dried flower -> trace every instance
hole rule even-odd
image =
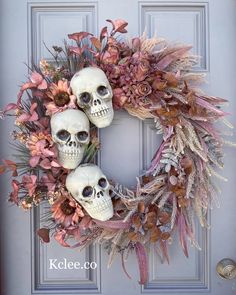
[[[61,224],[66,227],[70,226],[71,225],[77,224],[79,220],[79,218],[84,216],[84,214],[81,208],[78,203],[71,199],[64,196],[60,196],[54,203],[51,208],[53,218],[54,218],[56,222]]]
[[[47,96],[50,100],[44,103],[47,109],[47,115],[51,115],[57,112],[62,111],[68,108],[76,108],[75,102],[76,98],[74,95],[72,95],[70,87],[68,86],[68,82],[67,80],[61,81],[63,80],[59,80],[57,84],[53,83],[50,85],[49,90],[47,93]]]
[[[138,84],[132,87],[134,87],[134,93],[138,96],[142,97],[147,96],[152,93],[152,89],[149,83],[145,81],[143,81]]]

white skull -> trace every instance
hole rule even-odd
[[[65,168],[70,169],[74,169],[81,163],[83,156],[86,144],[90,143],[89,142],[90,136],[89,121],[85,114],[79,110],[70,109],[59,113],[54,114],[51,118],[51,132],[53,141],[57,144],[59,159],[60,164]]]
[[[108,181],[106,177],[98,166],[91,164],[85,164],[80,166],[75,170],[70,173],[67,177],[66,182],[66,186],[68,190],[72,195],[85,209],[92,218],[103,221],[109,220],[113,215],[113,206],[109,194],[109,190],[110,186]]]
[[[74,95],[76,96],[78,105],[83,108],[85,112],[90,120],[96,127],[101,128],[106,127],[110,125],[113,119],[114,113],[112,103],[112,89],[107,78],[105,74],[101,69],[93,67],[89,67],[81,70],[74,75],[70,83],[71,88]]]

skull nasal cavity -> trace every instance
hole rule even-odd
[[[101,101],[97,99],[94,100],[94,105],[97,106],[97,105],[101,105]]]
[[[70,141],[69,144],[69,146],[73,146],[76,147],[76,142],[74,141]]]

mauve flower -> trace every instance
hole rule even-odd
[[[78,223],[79,219],[79,218],[84,216],[82,209],[78,203],[70,198],[69,197],[61,196],[54,203],[51,208],[53,218],[54,218],[56,222],[61,224],[65,227],[69,227],[70,225],[74,225]]]
[[[75,32],[77,33],[68,34],[68,38],[80,43],[83,39],[88,37],[91,36],[92,36],[92,34],[87,32]]]
[[[0,166],[3,170],[3,172],[7,169],[12,172],[12,176],[14,177],[18,176],[17,169],[17,164],[14,162],[10,160],[4,159],[2,160],[3,162],[5,164]]]
[[[101,55],[101,61],[105,64],[117,64],[120,58],[120,54],[119,49],[117,42],[114,38],[110,37],[107,42],[107,48],[105,52]]]
[[[56,184],[56,180],[53,176],[51,172],[48,172],[46,175],[44,174],[41,179],[43,185],[47,187],[48,191],[49,192],[53,192],[55,190]]]
[[[140,38],[136,37],[137,38],[133,38],[132,41],[132,47],[133,51],[140,51],[141,46],[141,42]]]
[[[51,160],[50,161],[47,157],[45,158],[44,159],[40,161],[39,165],[43,168],[45,169],[49,169],[61,167],[61,166],[55,159]]]
[[[18,106],[21,102],[21,99],[23,94],[25,90],[30,89],[34,89],[43,90],[47,89],[47,83],[45,79],[38,73],[34,71],[31,75],[30,77],[30,81],[22,85],[20,91],[18,95],[18,99],[17,104]]]
[[[29,113],[24,112],[17,117],[16,124],[22,123],[25,122],[30,122],[37,121],[38,119],[38,115],[36,111],[37,105],[37,103],[36,102],[31,105]]]
[[[138,84],[133,86],[134,89],[134,93],[139,96],[142,97],[148,96],[152,91],[152,89],[149,83],[145,81],[143,81],[139,83]]]
[[[9,201],[14,203],[18,205],[19,200],[18,196],[19,190],[19,185],[20,185],[18,181],[16,180],[12,180],[12,186],[13,190],[10,194],[10,196]]]
[[[149,61],[145,59],[141,59],[137,67],[137,69],[135,75],[137,81],[143,81],[148,75],[150,67]]]
[[[115,109],[119,109],[122,108],[125,103],[128,99],[125,95],[122,89],[120,88],[115,88],[113,91],[113,105]]]
[[[56,73],[56,68],[51,64],[46,61],[47,60],[42,59],[39,64],[40,68],[40,69],[43,74],[44,75],[51,78],[52,80],[53,78]]]
[[[113,36],[116,32],[125,33],[128,31],[125,28],[128,24],[125,20],[121,19],[111,20],[110,19],[106,20],[106,21],[111,23],[113,28],[112,27],[112,32]]]
[[[32,167],[35,167],[38,163],[40,159],[45,159],[43,158],[54,156],[54,153],[50,148],[53,144],[51,137],[51,135],[45,132],[35,132],[30,135],[30,136],[29,140],[28,140],[26,145],[29,150],[32,157],[31,158],[29,162]]]
[[[22,179],[22,183],[24,187],[28,190],[29,196],[32,196],[34,193],[37,186],[36,180],[37,182],[37,176],[35,175],[24,175]]]
[[[59,231],[58,229],[54,235],[55,240],[60,243],[63,247],[70,247],[70,245],[69,244],[65,242],[65,239],[67,235],[67,231],[64,229],[60,229]]]

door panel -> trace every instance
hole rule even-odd
[[[6,201],[9,189],[9,176],[1,176],[1,210],[1,275],[3,280],[2,295],[53,294],[124,294],[139,294],[143,293],[166,294],[183,294],[191,295],[196,293],[217,295],[224,294],[234,294],[233,281],[224,281],[217,276],[215,269],[217,262],[226,256],[235,259],[236,230],[234,209],[236,205],[234,194],[234,168],[236,164],[235,150],[226,148],[225,168],[222,174],[229,179],[228,183],[219,183],[222,189],[221,207],[210,212],[208,221],[212,223],[211,231],[205,232],[197,225],[196,232],[201,252],[190,246],[190,258],[186,259],[180,249],[177,235],[173,240],[170,250],[171,264],[162,264],[156,251],[151,250],[149,257],[149,280],[146,286],[140,287],[137,282],[138,278],[137,264],[134,255],[130,255],[126,267],[133,280],[128,279],[123,272],[120,259],[116,258],[111,268],[107,269],[108,256],[104,250],[97,245],[83,250],[62,248],[54,240],[49,244],[42,244],[35,233],[43,222],[41,217],[45,214],[46,206],[36,210],[29,214],[9,205]],[[123,18],[129,22],[129,36],[141,34],[145,29],[149,36],[156,34],[171,40],[184,42],[193,45],[192,53],[203,56],[195,67],[195,71],[205,72],[210,83],[204,87],[207,92],[228,98],[230,102],[230,112],[234,114],[236,110],[235,95],[236,60],[235,56],[236,48],[236,0],[174,1],[101,0],[81,2],[52,1],[2,0],[0,4],[0,63],[2,71],[0,77],[0,90],[1,106],[15,99],[19,84],[23,81],[27,70],[23,62],[37,62],[42,58],[52,60],[43,43],[49,46],[62,44],[68,33],[79,31],[88,31],[97,34],[107,19]],[[130,117],[126,112],[118,111],[111,127],[100,130],[100,137],[102,148],[98,158],[99,165],[109,177],[131,187],[137,183],[135,177],[146,169],[161,139],[152,128],[152,122],[148,120],[144,122]],[[50,259],[84,262],[88,261],[97,263],[97,268],[88,270],[84,269],[75,270],[50,268]],[[8,119],[0,123],[1,140],[1,158],[10,157],[11,151],[6,139],[12,127]],[[236,126],[236,116],[231,116],[231,122]]]

